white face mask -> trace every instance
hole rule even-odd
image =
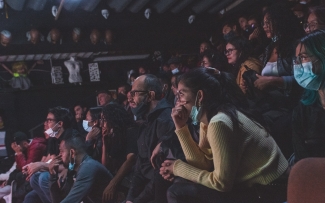
[[[44,132],[48,135],[50,136],[48,137],[54,137],[58,134],[59,130],[59,128],[55,133],[55,130],[54,132],[52,128],[50,128]],[[58,124],[57,122],[53,128]]]
[[[176,68],[171,71],[173,75],[174,74],[175,75],[176,74],[180,71],[178,70],[180,69]]]
[[[85,120],[83,120],[83,127],[85,131],[90,132],[92,129],[92,127],[88,126],[89,121]]]

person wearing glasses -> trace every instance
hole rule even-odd
[[[137,146],[138,148],[138,156],[134,173],[126,201],[127,203],[148,202],[152,201],[157,202],[166,202],[166,193],[167,189],[171,184],[167,181],[163,180],[159,173],[159,167],[162,161],[167,157],[171,158],[184,157],[176,137],[174,133],[175,127],[170,115],[172,107],[162,96],[162,84],[156,76],[148,74],[137,78],[132,86],[132,90],[129,92],[130,96],[129,102],[133,113],[138,119],[140,117],[144,120],[140,127],[138,134]],[[156,169],[155,171],[151,163],[154,163]]]
[[[263,28],[267,37],[273,41],[266,47],[263,57],[263,68],[261,74],[257,74],[254,84],[255,88],[263,95],[256,97],[252,107],[262,113],[270,128],[271,133],[282,151],[288,158],[292,153],[291,136],[291,115],[293,107],[298,103],[301,94],[299,86],[294,79],[292,65],[294,55],[295,43],[298,38],[303,35],[303,31],[300,27],[292,11],[288,8],[280,4],[275,4],[266,9],[264,13]]]
[[[236,81],[236,82],[245,94],[246,92],[246,88],[242,85],[239,84],[244,84],[242,74],[248,70],[254,70],[257,74],[261,74],[262,64],[259,60],[252,57],[251,58],[252,52],[252,47],[249,41],[243,37],[233,37],[227,44],[224,53],[226,55],[228,62],[231,66],[232,67],[230,71],[233,75],[237,76]]]
[[[304,93],[298,105],[293,112],[292,130],[293,130],[292,136],[294,151],[294,158],[292,164],[302,159],[309,157],[325,157],[325,124],[324,126],[325,118],[325,87],[324,83],[325,79],[325,30],[315,30],[300,40],[296,50],[296,58],[294,66],[294,76],[299,85],[304,88]]]
[[[304,29],[307,34],[308,34],[317,29],[324,29],[325,27],[325,7],[323,6],[317,6],[319,7],[314,7],[310,8],[310,13],[307,20],[307,23],[304,23]]]
[[[47,203],[51,202],[49,187],[49,164],[53,158],[59,154],[59,147],[60,143],[64,138],[72,136],[80,136],[78,132],[70,127],[71,125],[73,117],[70,112],[67,108],[59,107],[55,107],[50,109],[49,110],[46,119],[44,122],[44,131],[45,137],[49,137],[48,140],[46,153],[40,162],[31,163],[23,167],[23,173],[27,174],[26,180],[29,180],[31,186],[33,190],[25,196],[24,203],[33,203],[42,201],[43,203]],[[67,171],[60,167],[60,177],[64,178]]]

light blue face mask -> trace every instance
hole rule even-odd
[[[72,163],[71,158],[72,160],[71,153],[70,151],[70,160],[68,168],[70,171],[73,171],[75,166],[75,160],[74,158],[74,163]]]
[[[189,116],[192,120],[192,124],[195,125],[197,125],[199,121],[199,115],[201,111],[201,107],[199,106],[198,108],[196,105],[198,98],[198,93],[197,93],[194,106],[193,105]]]
[[[294,65],[294,76],[298,84],[304,88],[310,90],[319,90],[323,82],[320,76],[315,74],[314,74],[312,69],[313,67],[313,63],[311,62],[305,62],[307,63],[298,64]]]
[[[88,126],[89,121],[85,120],[83,120],[83,127],[85,131],[90,132],[92,129],[92,127]]]

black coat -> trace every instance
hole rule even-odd
[[[295,161],[298,161],[304,158],[311,157],[325,157],[325,111],[317,101],[315,104],[306,106],[301,103],[294,109],[293,114],[292,120],[293,136],[293,144],[295,156]]]

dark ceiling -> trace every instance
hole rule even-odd
[[[200,41],[209,39],[211,35],[221,31],[218,25],[221,21],[221,16],[220,12],[225,9],[225,15],[229,15],[236,14],[240,11],[252,11],[265,1],[251,0],[61,0],[6,0],[6,7],[0,10],[0,30],[9,30],[12,34],[12,45],[21,48],[8,49],[6,50],[0,47],[0,55],[38,53],[42,52],[61,53],[65,52],[67,49],[75,52],[86,51],[94,52],[103,49],[86,46],[89,41],[89,34],[92,29],[96,28],[103,32],[106,28],[114,31],[116,37],[114,45],[107,50],[114,50],[140,52],[142,53],[155,50],[192,50],[198,47]],[[31,48],[27,41],[26,32],[33,28],[39,29],[45,37],[53,27],[59,28],[63,34],[63,46],[54,50],[47,44],[43,45],[37,49]],[[66,47],[71,37],[71,32],[74,27],[80,27],[82,31],[84,46],[78,48],[74,47]],[[53,5],[59,7],[62,2],[62,9],[56,21],[51,11]],[[148,7],[153,11],[150,19],[145,19],[144,12]],[[101,9],[107,9],[110,14],[107,20],[101,14]],[[196,18],[192,24],[188,24],[188,17],[195,14]]]

